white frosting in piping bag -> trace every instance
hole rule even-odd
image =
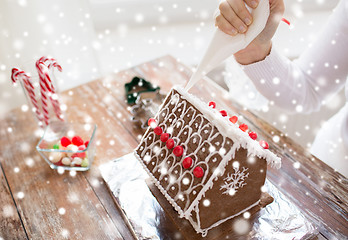
[[[212,39],[195,73],[191,77],[185,88],[187,91],[196,83],[203,77],[213,69],[233,54],[244,48],[250,44],[261,32],[264,28],[267,22],[269,15],[269,0],[260,0],[258,7],[250,12],[253,18],[253,22],[248,28],[247,32],[244,34],[238,34],[235,36],[231,36],[224,33],[220,30],[216,29]]]

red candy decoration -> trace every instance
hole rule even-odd
[[[229,118],[229,122],[230,121],[234,124],[238,121],[238,117],[236,116],[231,116],[233,117]]]
[[[77,153],[76,152],[77,156],[78,157],[79,157],[83,159],[86,157],[86,151]],[[78,150],[81,151],[86,149],[87,148],[83,145],[82,145],[78,147]]]
[[[227,112],[225,110],[221,110],[220,112],[223,117],[226,117],[227,116]]]
[[[243,131],[246,132],[248,130],[248,126],[246,124],[242,124],[238,127]]]
[[[187,157],[183,160],[182,164],[185,169],[187,169],[191,167],[192,165],[192,158],[191,157]]]
[[[168,139],[166,143],[166,147],[169,149],[172,149],[174,146],[174,140],[172,139]]]
[[[182,146],[176,146],[173,150],[173,154],[178,157],[182,156],[183,152],[184,151]]]
[[[71,143],[70,139],[64,136],[64,137],[61,138],[60,142],[63,147],[66,147],[71,144]]]
[[[158,126],[154,128],[154,133],[157,135],[161,135],[163,131],[161,128],[161,127]]]
[[[86,147],[87,149],[89,142],[90,141],[86,141],[84,144]]]
[[[214,110],[216,107],[216,103],[212,101],[210,102],[209,103],[209,107],[212,107]]]
[[[258,139],[257,138],[257,133],[253,132],[249,132],[250,139],[251,138],[254,140]]]
[[[195,177],[199,178],[203,177],[204,173],[204,170],[200,167],[198,166],[194,168],[193,173]]]
[[[262,147],[265,149],[269,149],[269,145],[266,141],[262,140],[260,140],[259,143],[261,146]]]
[[[167,141],[169,138],[169,134],[167,133],[162,133],[160,139],[162,142],[167,142]]]
[[[148,121],[148,126],[152,127],[150,128],[155,128],[157,125],[156,120],[152,118],[151,117]]]
[[[84,144],[84,142],[80,136],[74,136],[72,139],[72,144],[77,145],[75,146],[80,146]]]

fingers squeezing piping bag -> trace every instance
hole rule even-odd
[[[196,82],[202,78],[213,69],[233,54],[248,46],[263,30],[267,22],[269,15],[269,0],[260,0],[259,4],[257,8],[250,11],[253,18],[253,23],[249,27],[247,32],[243,34],[239,34],[235,36],[231,36],[226,34],[220,30],[216,29],[212,39],[197,69],[193,74],[187,84],[185,88],[188,91]]]

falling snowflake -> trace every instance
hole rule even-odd
[[[239,168],[234,168],[234,170],[235,172],[231,174],[228,174],[226,178],[224,178],[224,186],[223,184],[220,188],[220,190],[224,190],[223,194],[234,195],[237,191],[239,189],[246,185],[245,181],[246,179],[249,175],[248,171],[247,173],[248,168],[243,167],[242,171],[239,170]]]

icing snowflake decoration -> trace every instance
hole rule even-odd
[[[233,168],[235,172],[230,174],[229,173],[225,179],[224,177],[224,185],[221,186],[220,190],[224,190],[223,194],[225,194],[233,196],[237,191],[239,189],[246,185],[246,183],[245,181],[247,177],[248,179],[249,173],[247,172],[248,168],[243,167],[242,171],[241,172],[239,168]]]

